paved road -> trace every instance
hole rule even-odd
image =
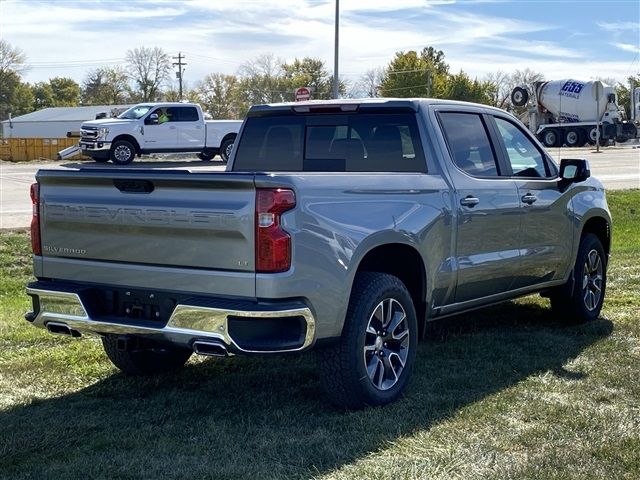
[[[55,161],[22,163],[0,162],[0,228],[25,228],[29,226],[31,215],[31,204],[29,196],[29,185],[33,182],[36,171],[41,168],[117,168],[110,164],[104,165],[91,162],[79,163],[68,161]],[[587,158],[590,163],[593,175],[597,176],[608,189],[623,189],[640,188],[640,147],[604,147],[599,154],[592,148],[561,148],[550,149],[550,153],[557,161],[561,158]],[[223,171],[226,165],[219,161],[203,162],[189,155],[176,162],[175,155],[166,160],[161,157],[134,162],[129,168],[186,169],[196,171],[204,171],[208,170]]]

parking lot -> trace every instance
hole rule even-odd
[[[36,172],[42,168],[119,168],[111,164],[98,164],[91,161],[83,162],[76,162],[72,160],[20,163],[0,162],[0,229],[14,229],[25,228],[29,226],[31,215],[31,204],[29,196],[29,185],[34,182]],[[633,146],[610,147],[602,148],[598,154],[594,148],[556,148],[548,150],[557,161],[563,158],[587,158],[590,163],[592,174],[600,179],[607,189],[627,189],[640,188],[640,148]],[[165,157],[159,156],[138,159],[126,168],[139,168],[184,169],[194,171],[223,171],[226,166],[217,157],[212,161],[202,161],[191,155],[180,156],[173,155]]]

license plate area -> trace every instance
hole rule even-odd
[[[156,325],[166,325],[177,303],[177,298],[165,292],[157,292],[145,290],[121,289],[89,289],[82,294],[86,300],[85,304],[92,306],[90,316],[97,319],[124,320],[130,320],[134,323],[145,323],[150,322]]]

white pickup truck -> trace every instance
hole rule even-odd
[[[81,134],[80,147],[83,153],[91,157],[98,162],[105,162],[109,160],[118,165],[126,165],[132,162],[137,155],[157,153],[198,152],[198,157],[203,160],[210,160],[218,154],[227,162],[242,121],[228,120],[205,120],[200,105],[188,103],[143,103],[130,108],[115,118],[94,120],[85,122],[81,125]]]

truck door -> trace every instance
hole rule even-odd
[[[160,107],[152,111],[144,120],[143,135],[143,149],[153,151],[171,149],[177,149],[177,117],[172,107]],[[153,123],[150,116],[156,114],[159,118],[158,123]]]
[[[501,176],[501,168],[490,140],[485,116],[479,111],[457,111],[439,111],[437,115],[447,144],[451,159],[445,163],[455,187],[455,208],[457,212],[457,233],[455,259],[457,271],[457,284],[454,301],[458,303],[502,293],[511,289],[519,268],[520,202],[516,185],[513,179]]]
[[[514,283],[513,288],[526,287],[562,278],[571,266],[571,254],[574,240],[573,236],[571,199],[568,192],[564,193],[559,188],[556,168],[523,129],[510,119],[496,115],[491,118],[500,152],[506,159],[506,173],[517,185],[522,215],[520,247],[521,259],[521,267]]]
[[[178,121],[177,126],[178,147],[182,150],[201,150],[205,145],[205,135],[204,120],[200,118],[197,108],[193,106],[172,107],[177,114]]]

